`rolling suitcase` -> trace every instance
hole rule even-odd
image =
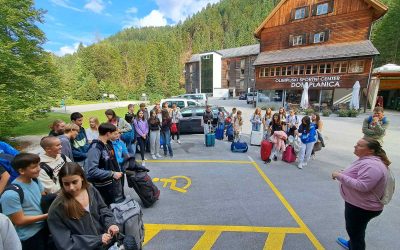
[[[263,132],[261,131],[251,131],[251,133],[250,144],[253,145],[260,146],[261,144],[262,139],[263,141]]]
[[[215,134],[213,130],[213,128],[211,122],[209,122],[204,126],[208,126],[208,132],[205,136],[205,141],[206,147],[211,147],[215,146]]]
[[[267,161],[271,154],[272,149],[273,145],[269,140],[263,140],[261,143],[261,148],[260,150],[261,158],[263,161]]]
[[[230,123],[229,123],[226,130],[226,135],[228,139],[228,141],[233,142],[234,138],[234,134],[233,125]]]
[[[224,134],[224,125],[222,124],[218,124],[217,128],[215,132],[215,138],[218,140],[223,140]]]

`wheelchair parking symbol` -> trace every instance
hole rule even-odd
[[[153,178],[153,182],[161,182],[163,183],[163,187],[165,188],[170,184],[169,186],[170,190],[176,191],[182,193],[186,193],[192,182],[191,179],[185,176],[171,176],[173,177],[165,178]],[[182,187],[177,187],[177,183],[179,179],[185,180],[183,181],[187,184]]]

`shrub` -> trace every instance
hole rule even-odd
[[[338,112],[338,116],[341,117],[348,117],[349,116],[348,111],[347,109],[340,109]]]
[[[351,117],[357,117],[359,113],[358,110],[354,109],[350,109],[352,110],[348,110],[348,116]]]
[[[329,117],[332,112],[331,110],[327,109],[326,109],[322,111],[322,116],[327,117]]]
[[[316,112],[315,111],[315,110],[311,108],[306,109],[304,111],[305,115],[310,115]]]

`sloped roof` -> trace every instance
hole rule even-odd
[[[243,47],[232,48],[215,51],[217,53],[221,54],[222,58],[240,57],[242,56],[255,55],[259,54],[260,50],[260,45],[258,44],[253,44],[255,45],[241,46]],[[191,55],[193,56],[190,58],[189,63],[193,62],[197,62],[200,61],[200,56],[206,54],[211,53],[213,52],[206,52],[204,53]]]
[[[368,5],[372,6],[375,10],[375,18],[378,19],[385,14],[388,10],[387,6],[386,6],[378,0],[364,0]],[[261,31],[262,31],[265,25],[275,14],[281,7],[284,3],[288,1],[289,0],[281,0],[277,5],[266,18],[259,26],[256,30],[255,29],[254,35],[256,38],[260,38]]]
[[[259,54],[253,65],[265,65],[283,63],[299,62],[306,61],[321,60],[334,59],[354,57],[369,56],[377,55],[380,53],[378,51],[368,39],[363,41],[351,42],[348,43],[332,44],[313,46],[302,47],[272,51],[263,52]]]
[[[395,64],[387,64],[380,67],[374,69],[373,72],[374,73],[400,73],[400,66]]]

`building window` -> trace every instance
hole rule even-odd
[[[334,64],[333,73],[345,73],[347,72],[347,68],[348,64],[347,62],[335,62]]]
[[[206,55],[201,58],[205,59],[210,59],[210,55]]]
[[[306,34],[301,34],[303,35],[290,35],[289,40],[290,47],[291,46],[295,46],[302,45],[306,44]]]
[[[314,16],[318,16],[325,15],[329,13],[333,12],[333,8],[334,2],[333,0],[329,1],[327,1],[315,4],[312,7],[312,15]]]
[[[292,20],[296,20],[303,19],[307,17],[308,17],[308,6],[306,6],[304,7],[298,8],[294,10],[294,17],[293,15]]]
[[[351,73],[360,73],[364,72],[364,61],[351,61],[349,67],[348,72]]]
[[[323,63],[319,65],[319,73],[322,74],[328,74],[332,72],[332,64],[330,63]]]
[[[312,70],[312,74],[317,74],[318,70],[318,64],[314,64]]]
[[[305,66],[303,65],[299,65],[299,75],[304,75],[304,70]]]
[[[287,76],[291,76],[292,75],[292,71],[293,67],[291,66],[287,66],[286,76],[287,74]]]
[[[294,65],[293,68],[293,75],[298,75],[299,73],[299,66],[298,65]]]
[[[243,78],[245,73],[245,63],[246,65],[245,59],[241,59],[240,64],[240,77]]]
[[[276,68],[272,67],[270,69],[270,75],[271,77],[275,76],[275,69]]]
[[[313,65],[309,64],[307,65],[306,66],[306,73],[304,74],[308,75],[312,74],[312,69]]]
[[[287,67],[286,66],[282,66],[281,69],[281,74],[282,76],[286,76],[287,74]]]
[[[322,3],[317,5],[316,15],[318,16],[319,15],[323,15],[328,13],[329,9],[329,4],[328,2],[326,3]]]
[[[278,76],[282,75],[281,74],[281,67],[276,67],[275,71],[275,75]]]

